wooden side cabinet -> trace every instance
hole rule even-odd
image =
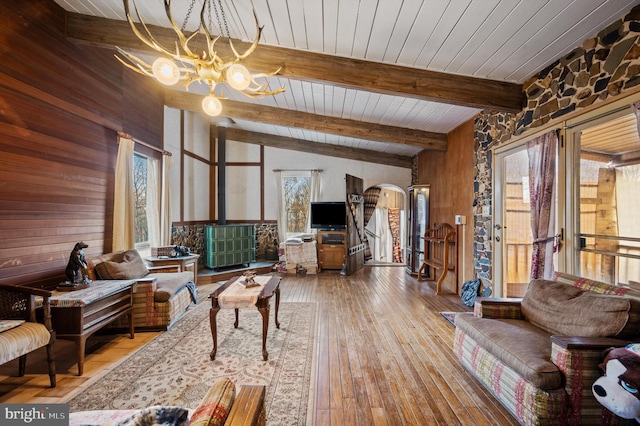
[[[318,252],[318,266],[320,270],[325,269],[342,269],[347,259],[347,252],[346,231],[319,231],[317,244]]]
[[[198,262],[199,254],[191,254],[191,255],[173,258],[169,257],[152,257],[146,258],[146,260],[150,266],[154,267],[171,266],[176,266],[179,268],[179,272],[189,271],[193,272],[194,278],[194,284],[198,285],[197,284],[198,266]]]

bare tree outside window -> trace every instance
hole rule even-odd
[[[286,176],[282,177],[283,195],[287,220],[286,233],[301,233],[306,231],[307,218],[309,213],[310,193],[310,176]]]
[[[134,212],[135,234],[135,244],[149,241],[146,207],[147,205],[147,174],[148,162],[147,158],[141,155],[134,154],[134,186],[135,208]]]

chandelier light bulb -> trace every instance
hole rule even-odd
[[[226,79],[232,88],[239,91],[245,90],[250,85],[251,81],[251,76],[247,68],[243,64],[236,63],[228,67],[226,71]]]
[[[196,2],[202,5],[200,12],[200,25],[195,32],[185,34],[184,29],[177,26],[171,14],[171,0],[165,0],[165,11],[168,20],[178,37],[169,47],[163,46],[152,35],[147,25],[140,16],[133,0],[133,8],[138,16],[138,24],[132,19],[128,0],[124,0],[124,4],[127,21],[135,36],[144,44],[159,53],[160,57],[150,64],[147,61],[117,47],[120,56],[116,55],[117,60],[127,68],[145,76],[151,76],[164,85],[171,86],[179,84],[188,90],[191,84],[199,82],[209,87],[210,95],[203,99],[202,108],[209,116],[219,116],[222,111],[222,104],[213,92],[214,88],[221,83],[228,83],[228,87],[252,98],[275,95],[284,91],[284,86],[274,90],[269,90],[268,83],[260,84],[253,79],[277,75],[281,69],[271,73],[261,72],[253,76],[240,62],[254,52],[258,45],[262,30],[254,11],[256,37],[247,49],[241,53],[236,50],[227,30],[226,38],[233,56],[225,58],[219,56],[215,46],[219,36],[213,37],[208,30],[213,24],[205,19],[208,10],[209,20],[212,6],[216,11],[216,16],[220,22],[227,22],[222,5],[223,0],[200,0]],[[197,48],[191,44],[197,34],[198,40],[205,38],[206,48],[199,53]],[[189,0],[190,6],[186,21],[197,0]],[[219,9],[221,16],[217,16]]]
[[[160,57],[153,62],[152,66],[152,70],[153,74],[158,81],[163,84],[170,86],[175,84],[179,82],[180,76],[180,72],[177,65],[172,61],[164,57]]]
[[[202,102],[202,108],[205,113],[210,116],[219,116],[222,111],[222,105],[219,99],[213,95],[209,95],[204,98]]]

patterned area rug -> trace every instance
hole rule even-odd
[[[455,327],[455,317],[458,312],[440,312],[440,315],[446,320],[454,327]]]
[[[185,316],[168,331],[161,334],[124,360],[107,374],[69,401],[71,412],[89,410],[142,408],[157,404],[174,405],[195,408],[217,378],[228,376],[237,384],[266,384],[266,408],[268,424],[289,425],[308,425],[307,416],[313,413],[313,397],[310,393],[316,330],[316,303],[281,303],[279,313],[281,328],[277,329],[274,322],[274,301],[272,305],[267,341],[268,361],[262,361],[262,318],[256,309],[241,309],[239,329],[233,329],[234,313],[233,309],[223,309],[218,314],[218,350],[215,362],[209,359],[212,343],[209,321],[209,301],[204,296],[196,307],[190,309]]]

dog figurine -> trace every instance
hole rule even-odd
[[[73,283],[82,283],[88,281],[88,277],[84,276],[84,271],[86,271],[87,265],[85,258],[84,250],[83,249],[89,247],[83,241],[76,243],[70,255],[66,270],[66,274],[68,282]]]
[[[606,374],[597,379],[592,386],[592,391],[597,401],[611,412],[619,417],[626,419],[634,419],[640,423],[640,343],[634,343],[624,347],[607,349],[603,352],[604,360],[599,366]]]

